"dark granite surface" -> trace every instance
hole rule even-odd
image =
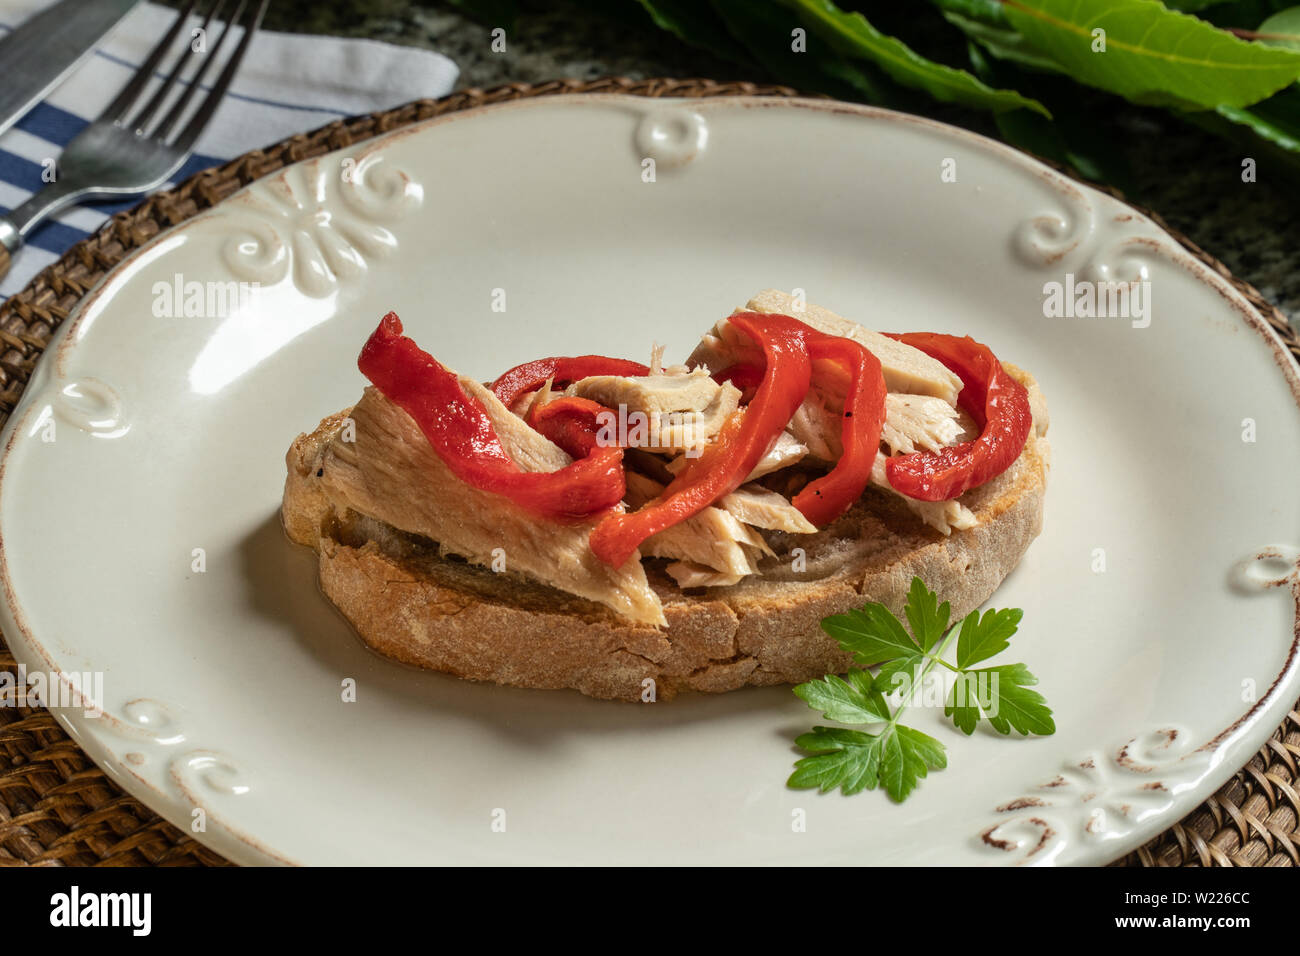
[[[437,49],[457,62],[461,71],[459,87],[487,87],[510,81],[535,82],[565,77],[593,78],[613,74],[639,78],[659,76],[771,80],[756,70],[746,71],[688,47],[662,31],[587,12],[602,7],[618,6],[619,0],[599,4],[529,2],[509,33],[506,54],[491,52],[489,27],[468,19],[449,6],[422,0],[341,0],[333,3],[275,0],[266,24],[273,29],[367,37]],[[1119,106],[1111,132],[1114,149],[1126,156],[1134,172],[1129,198],[1154,210],[1281,307],[1300,328],[1300,172],[1285,176],[1262,165],[1260,182],[1241,182],[1242,148],[1192,128],[1162,112]],[[980,131],[994,133],[986,118],[965,113],[948,117]]]

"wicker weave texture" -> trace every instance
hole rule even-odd
[[[609,78],[591,81],[566,80],[537,85],[511,84],[485,91],[472,88],[437,100],[420,100],[385,112],[338,121],[200,173],[170,191],[150,196],[134,209],[115,215],[99,232],[79,243],[0,307],[0,424],[7,420],[52,334],[87,292],[120,261],[162,231],[205,210],[262,176],[289,165],[437,115],[513,100],[570,93],[623,93],[650,97],[795,96],[797,92],[785,87],[693,80]],[[45,708],[0,707],[0,865],[226,865],[226,861],[119,789],[68,736]],[[1218,865],[1300,866],[1300,704],[1249,763],[1196,811],[1124,860],[1123,865],[1147,866]],[[1234,284],[1280,334],[1290,351],[1300,360],[1300,341],[1281,313],[1250,286],[1232,277],[1225,267],[1151,213],[1143,210],[1209,267]],[[0,670],[15,670],[16,664],[0,637]]]

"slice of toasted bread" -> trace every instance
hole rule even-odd
[[[815,535],[774,535],[776,554],[758,575],[728,587],[682,592],[662,570],[663,560],[646,560],[649,581],[664,604],[667,629],[629,623],[609,609],[510,572],[500,573],[439,554],[437,543],[387,526],[330,500],[323,477],[324,453],[345,420],[346,410],[324,420],[313,433],[300,435],[290,447],[282,516],[289,537],[318,551],[321,588],[374,650],[396,660],[466,678],[532,688],[572,688],[593,697],[636,701],[669,699],[682,690],[721,692],[745,686],[795,683],[848,669],[852,659],[819,626],[823,617],[879,600],[899,614],[914,575],[951,604],[954,621],[986,601],[1018,562],[1041,527],[1049,454],[1045,405],[1032,377],[1007,363],[1007,369],[1030,389],[1036,423],[1019,458],[1004,474],[961,497],[978,519],[976,527],[944,535],[926,526],[893,494],[870,488],[848,513]]]

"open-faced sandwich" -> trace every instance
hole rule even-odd
[[[385,316],[360,353],[359,368],[371,382],[357,403],[295,439],[288,453],[282,520],[291,538],[318,551],[321,588],[372,648],[397,660],[474,679],[535,688],[573,688],[597,698],[665,700],[684,688],[718,693],[748,685],[794,683],[847,669],[852,659],[818,624],[827,615],[879,600],[898,612],[914,575],[950,599],[954,620],[986,601],[1040,531],[1049,452],[1046,405],[1034,379],[970,338],[931,333],[881,334],[771,289],[712,327],[683,365],[664,366],[659,348],[648,365],[600,356],[543,359],[510,369],[488,386],[445,368],[406,336],[396,315]]]

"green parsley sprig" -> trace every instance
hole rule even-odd
[[[904,611],[910,630],[881,603],[869,603],[861,609],[825,618],[820,626],[854,657],[855,666],[842,676],[831,675],[795,686],[794,693],[833,722],[876,727],[874,731],[819,726],[795,739],[796,745],[813,755],[799,759],[786,785],[798,789],[840,790],[847,795],[882,786],[895,802],[903,801],[930,770],[944,769],[948,762],[943,743],[899,721],[935,666],[942,666],[957,675],[945,699],[944,713],[963,734],[971,735],[982,718],[999,734],[1048,735],[1056,732],[1052,714],[1043,697],[1031,688],[1038,680],[1022,663],[974,667],[1006,650],[1022,619],[1021,609],[974,611],[949,628],[951,608],[914,576]],[[951,663],[943,657],[956,637],[956,663]],[[892,709],[887,695],[901,695]],[[874,676],[867,668],[879,666]]]

